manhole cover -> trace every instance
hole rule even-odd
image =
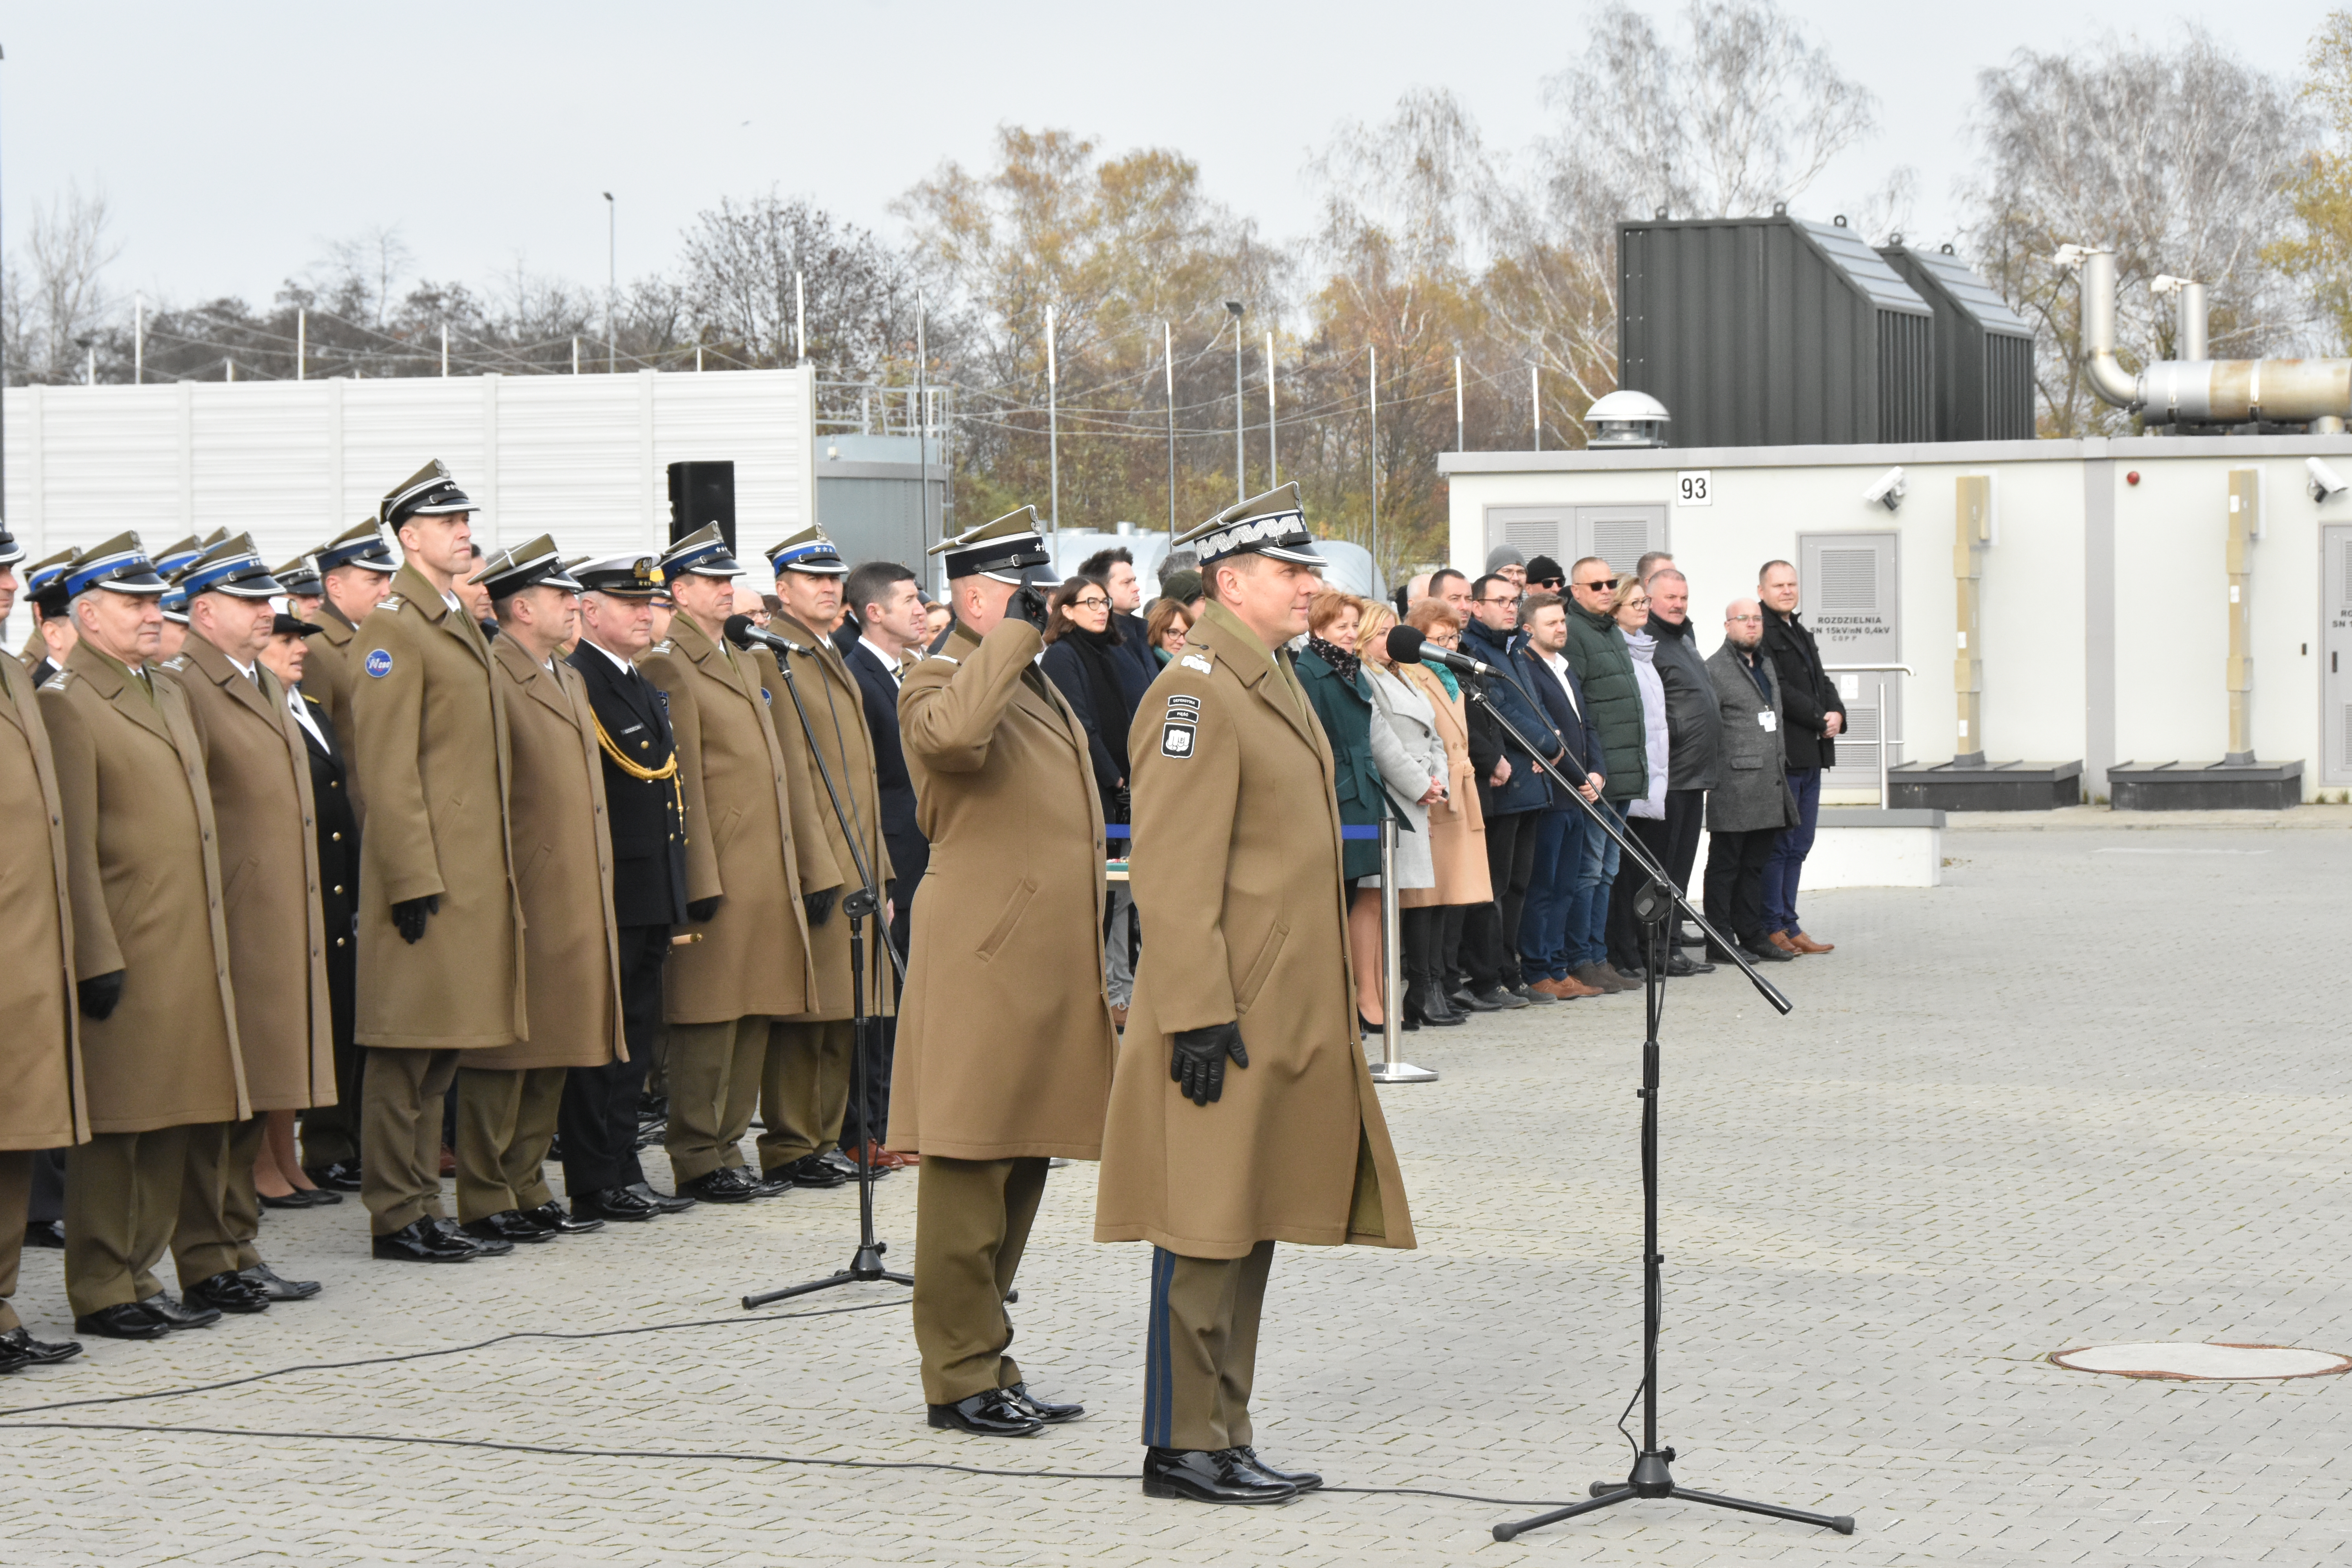
[[[2134,1377],[2187,1381],[2208,1380],[2288,1379],[2340,1373],[2352,1369],[2352,1358],[2330,1352],[2288,1346],[2188,1342],[2139,1342],[2086,1347],[2053,1353],[2049,1358],[2055,1364],[2075,1370]]]

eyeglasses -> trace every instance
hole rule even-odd
[[[1078,609],[1086,609],[1108,608],[1109,601],[1104,597],[1081,598],[1070,601],[1071,607]]]
[[[1618,579],[1612,577],[1607,577],[1576,584],[1577,587],[1602,591],[1612,591],[1616,585]]]
[[[1727,616],[1727,621],[1730,623],[1756,622],[1760,624],[1761,615]]]

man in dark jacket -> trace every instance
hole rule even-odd
[[[1557,781],[1548,781],[1549,808],[1538,815],[1533,868],[1517,935],[1523,970],[1534,990],[1559,1001],[1600,994],[1605,989],[1573,973],[1568,946],[1586,834],[1597,831],[1587,814]],[[1521,684],[1536,695],[1549,719],[1549,733],[1563,742],[1554,765],[1571,781],[1582,781],[1578,793],[1598,805],[1608,780],[1600,763],[1602,742],[1577,672],[1562,653],[1567,641],[1566,605],[1556,595],[1529,597],[1520,610],[1526,642],[1515,659]]]
[[[1729,934],[1751,959],[1782,963],[1794,956],[1770,944],[1763,908],[1764,868],[1779,835],[1798,818],[1787,783],[1782,747],[1780,689],[1771,660],[1761,652],[1763,616],[1756,601],[1737,600],[1726,609],[1725,643],[1706,662],[1723,728],[1718,782],[1708,801],[1706,818],[1709,839],[1704,908],[1710,925]],[[1728,962],[1728,955],[1710,948],[1709,958]]]
[[[1798,617],[1799,586],[1797,573],[1787,561],[1769,562],[1759,574],[1759,595],[1764,616],[1763,653],[1774,665],[1782,692],[1786,762],[1790,784],[1800,819],[1778,840],[1763,878],[1765,917],[1774,948],[1791,953],[1821,953],[1832,951],[1833,944],[1817,942],[1801,931],[1796,907],[1801,868],[1816,833],[1822,771],[1836,764],[1836,738],[1843,731],[1844,711],[1833,681],[1825,672],[1812,635]]]
[[[1723,724],[1713,686],[1688,616],[1689,588],[1685,575],[1671,565],[1660,568],[1647,580],[1653,605],[1646,629],[1657,640],[1654,664],[1664,689],[1669,729],[1668,779],[1664,819],[1635,818],[1631,825],[1686,895],[1704,824],[1706,792],[1717,784]],[[1677,974],[1699,969],[1676,948],[1668,973]]]
[[[1646,727],[1632,658],[1610,608],[1617,575],[1604,559],[1588,555],[1571,567],[1565,656],[1580,680],[1602,746],[1596,770],[1607,775],[1601,805],[1621,826],[1625,818],[1624,803],[1647,794]],[[1619,869],[1620,847],[1597,821],[1585,817],[1582,852],[1569,905],[1568,959],[1578,979],[1602,991],[1632,989],[1634,984],[1607,961],[1607,930],[1611,890]]]
[[[1517,685],[1504,678],[1465,677],[1487,700],[1470,703],[1472,751],[1485,826],[1493,900],[1472,910],[1465,922],[1463,952],[1473,994],[1492,1002],[1497,990],[1547,1005],[1556,999],[1534,988],[1522,970],[1517,938],[1530,884],[1540,816],[1551,802],[1551,793],[1531,753],[1509,737],[1489,705],[1550,755],[1559,745],[1559,736]],[[1501,574],[1489,574],[1472,584],[1471,618],[1463,626],[1463,652],[1497,669],[1511,669],[1521,595],[1518,585]]]
[[[1112,546],[1094,553],[1080,564],[1078,575],[1101,578],[1110,601],[1111,621],[1121,637],[1115,654],[1126,662],[1118,668],[1130,712],[1140,707],[1143,694],[1159,674],[1160,666],[1150,647],[1146,620],[1137,613],[1142,600],[1141,590],[1129,549]]]

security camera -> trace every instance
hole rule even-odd
[[[1881,505],[1891,513],[1896,510],[1906,492],[1905,470],[1898,466],[1890,469],[1869,487],[1862,496],[1865,501]]]
[[[2317,457],[2307,458],[2305,462],[2310,492],[2315,502],[2322,503],[2347,490],[2347,482]]]

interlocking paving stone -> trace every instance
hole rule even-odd
[[[96,1342],[79,1363],[0,1380],[0,1407],[182,1388],[281,1368],[453,1347],[521,1330],[573,1333],[715,1320],[663,1332],[514,1342],[415,1362],[303,1371],[230,1389],[23,1418],[227,1428],[247,1436],[15,1429],[0,1489],[0,1561],[32,1563],[2060,1563],[2102,1568],[2338,1563],[2352,1552],[2352,1393],[2342,1377],[2267,1384],[2168,1384],[2069,1373],[2038,1358],[2078,1344],[2152,1338],[2273,1342],[2352,1352],[2343,1001],[2328,944],[2345,928],[2352,837],[2201,822],[2135,830],[2123,855],[2112,826],[1948,831],[1944,888],[1830,892],[1805,899],[1809,926],[1839,951],[1768,970],[1798,1005],[1780,1019],[1730,972],[1671,984],[1664,1029],[1663,1431],[1685,1485],[1858,1517],[1853,1539],[1683,1503],[1633,1503],[1502,1544],[1487,1529],[1624,1469],[1613,1426],[1638,1374],[1638,994],[1522,1011],[1407,1037],[1442,1082],[1382,1091],[1414,1202],[1421,1251],[1282,1248],[1272,1279],[1256,1397],[1261,1449],[1321,1468],[1335,1485],[1420,1488],[1517,1500],[1512,1507],[1405,1494],[1321,1495],[1271,1511],[1146,1502],[1133,1481],[1055,1480],[706,1458],[640,1459],[334,1440],[331,1434],[1132,1474],[1147,1252],[1090,1242],[1092,1168],[1055,1172],[1022,1277],[1016,1351],[1042,1390],[1085,1398],[1090,1418],[1024,1443],[981,1444],[926,1427],[902,1289],[863,1285],[746,1315],[737,1295],[841,1268],[855,1237],[852,1189],[608,1229],[456,1268],[373,1263],[359,1205],[269,1215],[262,1247],[280,1272],[325,1281],[325,1296],[148,1346]],[[17,1301],[37,1334],[65,1331],[58,1254],[30,1252]],[[880,1229],[911,1259],[914,1181],[901,1174],[877,1189]]]

